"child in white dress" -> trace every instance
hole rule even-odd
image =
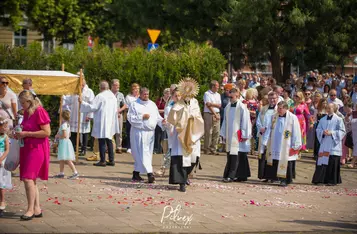
[[[65,163],[70,167],[73,173],[73,175],[68,177],[68,179],[76,179],[80,176],[79,175],[72,161],[76,160],[75,159],[75,155],[74,150],[72,143],[69,138],[70,138],[70,126],[68,122],[70,119],[70,112],[66,110],[62,112],[62,114],[63,122],[56,136],[57,139],[59,139],[58,150],[58,159],[60,163],[60,173],[54,176],[54,178],[64,178],[64,167]]]
[[[11,177],[11,172],[6,170],[5,170],[4,166],[6,158],[9,152],[10,147],[9,142],[8,136],[6,135],[7,127],[7,123],[5,119],[1,117],[0,118],[0,216],[2,216],[4,211],[6,207],[5,198],[5,189],[10,189],[12,188]]]

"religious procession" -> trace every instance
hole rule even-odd
[[[356,232],[357,226],[357,0],[170,0],[141,1],[123,0],[0,0],[0,233],[281,233],[299,233],[304,232],[325,233]]]
[[[62,122],[54,139],[58,142],[56,150],[60,170],[52,178],[73,180],[82,177],[74,164],[76,157],[75,153],[80,145],[80,155],[85,157],[89,145],[94,154],[85,158],[89,161],[96,161],[93,165],[98,167],[115,166],[114,154],[122,154],[124,114],[126,114],[125,129],[129,140],[125,150],[132,155],[133,161],[132,181],[136,183],[155,183],[155,177],[162,177],[168,172],[168,183],[179,186],[177,191],[186,192],[198,170],[204,168],[200,159],[202,155],[215,155],[226,154],[226,166],[222,170],[222,183],[245,182],[251,177],[248,155],[257,156],[258,168],[257,178],[263,183],[279,183],[283,188],[294,182],[301,152],[313,149],[313,156],[316,161],[316,168],[311,181],[314,185],[324,184],[330,186],[335,186],[341,183],[340,167],[348,163],[348,168],[354,168],[357,160],[356,146],[357,142],[357,77],[346,77],[333,74],[320,74],[316,71],[311,71],[304,77],[297,77],[294,73],[284,86],[279,86],[273,78],[260,75],[244,75],[235,72],[236,77],[227,78],[227,72],[222,73],[222,84],[215,80],[211,81],[203,97],[203,111],[196,97],[199,92],[199,84],[192,77],[184,78],[177,84],[173,84],[163,91],[163,96],[154,102],[150,100],[150,90],[135,83],[131,85],[131,92],[125,96],[121,93],[119,80],[101,81],[99,85],[100,91],[96,97],[83,76],[81,84],[81,95],[63,95],[60,109]],[[32,86],[33,82],[31,78],[22,79],[23,91],[17,94],[9,88],[9,79],[13,79],[13,75],[6,74],[6,70],[2,70],[0,78],[1,88],[1,166],[1,212],[6,209],[5,191],[12,188],[11,172],[20,165],[20,180],[24,182],[28,205],[26,213],[21,216],[22,221],[42,217],[37,184],[36,179],[49,180],[50,147],[49,142],[51,120]],[[155,171],[152,164],[153,154],[163,154],[162,166]],[[64,169],[67,164],[73,174],[65,178]],[[19,148],[17,163],[15,147]],[[347,86],[347,82],[352,82],[354,86]]]

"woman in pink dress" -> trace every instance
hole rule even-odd
[[[302,146],[301,150],[306,150],[306,141],[307,129],[308,125],[311,129],[313,126],[313,122],[311,118],[309,109],[305,102],[304,95],[302,92],[297,92],[294,96],[294,103],[295,103],[294,107],[292,107],[290,111],[296,115],[299,121],[301,131],[302,139]]]
[[[16,138],[24,140],[24,146],[20,148],[20,178],[24,183],[27,197],[28,207],[26,213],[20,217],[23,220],[30,220],[35,217],[42,217],[42,213],[39,202],[39,194],[36,181],[38,177],[42,180],[48,180],[48,176],[50,151],[49,142],[48,138],[51,132],[50,127],[50,119],[48,114],[42,106],[40,101],[34,94],[26,90],[19,93],[19,100],[24,112],[24,116],[22,124],[22,132],[16,132]]]

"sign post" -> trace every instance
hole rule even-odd
[[[151,51],[157,49],[159,45],[154,43],[156,42],[156,41],[161,32],[160,30],[152,29],[147,29],[147,31],[151,40],[151,43],[148,44],[148,51]]]

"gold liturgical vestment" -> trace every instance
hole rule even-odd
[[[192,99],[187,103],[184,101],[180,101],[175,104],[170,111],[169,116],[168,114],[167,122],[173,125],[178,133],[178,137],[181,144],[184,152],[184,156],[188,156],[192,153],[193,149],[193,145],[204,135],[204,122],[200,112],[200,108],[196,99]]]

